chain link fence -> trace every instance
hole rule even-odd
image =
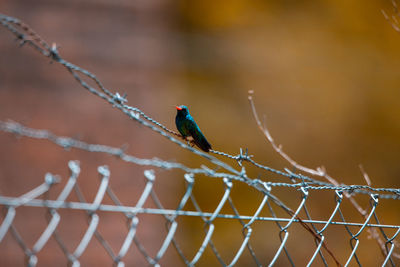
[[[383,223],[376,210],[391,200],[391,211],[399,206],[400,189],[386,188],[375,188],[368,185],[342,185],[328,175],[323,168],[311,169],[300,165],[293,160],[275,143],[268,130],[259,120],[251,93],[248,97],[258,126],[277,153],[285,159],[293,169],[278,170],[258,162],[247,150],[240,149],[238,156],[215,150],[205,153],[182,141],[179,134],[171,130],[139,109],[128,105],[125,96],[107,89],[94,74],[63,59],[55,44],[50,45],[32,29],[18,19],[0,14],[1,25],[15,36],[21,45],[29,45],[42,55],[63,66],[82,87],[120,111],[134,121],[164,137],[166,142],[172,142],[203,159],[205,165],[190,167],[182,163],[158,159],[139,158],[126,153],[124,149],[100,144],[90,144],[74,138],[59,136],[47,130],[32,129],[13,121],[0,121],[0,131],[18,136],[44,140],[64,148],[111,155],[135,167],[144,167],[143,175],[145,183],[141,194],[132,196],[137,204],[124,204],[110,185],[113,171],[106,166],[97,167],[101,182],[92,185],[97,188],[93,201],[88,199],[78,182],[81,172],[79,161],[68,161],[69,179],[48,173],[45,177],[44,182],[21,196],[7,196],[4,187],[0,192],[0,205],[4,211],[0,221],[0,256],[4,253],[7,242],[16,242],[25,256],[27,266],[40,265],[42,251],[55,249],[50,242],[62,251],[63,258],[55,261],[66,262],[72,266],[80,266],[85,253],[95,244],[103,248],[96,253],[106,253],[115,266],[134,265],[128,256],[135,249],[134,257],[141,257],[149,266],[176,265],[178,261],[170,260],[172,253],[183,266],[209,265],[209,258],[214,258],[214,264],[225,266],[267,266],[326,265],[349,266],[370,264],[371,254],[377,264],[384,266],[397,266],[400,261],[398,238],[400,230],[400,222]],[[44,230],[33,235],[37,238],[28,243],[15,221],[18,216],[25,209],[40,209],[36,216],[46,219]],[[182,193],[162,192],[176,197],[176,206],[165,205],[155,188],[159,176],[163,175],[163,170],[170,172],[184,183]],[[206,178],[212,186],[221,187],[221,194],[213,210],[206,212],[194,194],[198,180]],[[101,221],[110,214],[119,214],[118,221],[124,221],[126,227],[115,229],[124,236],[118,246],[100,231]],[[145,231],[146,216],[150,216],[165,225],[159,237],[158,248],[149,249],[140,232]],[[75,223],[81,230],[80,236],[72,245],[65,236],[69,233],[60,230],[63,219],[76,211],[87,220]],[[233,190],[238,187],[258,196],[260,200],[248,204],[250,212],[243,212],[238,203],[243,201]],[[247,169],[251,166],[269,174],[280,180],[275,182],[249,176]],[[327,216],[323,218],[313,216],[311,209],[307,207],[313,200],[323,207]],[[192,229],[187,234],[197,236],[192,244],[185,244],[185,234],[179,233],[180,228]],[[62,180],[64,184],[62,190],[54,196],[50,192]],[[353,212],[349,214],[346,206],[351,206]],[[232,231],[229,225],[235,225],[237,231]],[[92,87],[86,79],[91,80],[96,85]],[[368,182],[368,175],[363,171],[364,178]],[[320,198],[318,194],[323,194],[326,198]],[[186,220],[197,220],[187,224]],[[149,228],[157,228],[156,223]]]

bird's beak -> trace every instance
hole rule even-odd
[[[181,109],[182,111],[182,108],[178,106],[176,106],[176,109],[180,111]]]

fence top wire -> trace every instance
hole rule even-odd
[[[6,122],[0,120],[0,131],[9,132],[20,136],[24,136],[37,139],[44,139],[52,142],[66,149],[73,148],[94,152],[103,153],[119,157],[123,161],[145,166],[151,166],[166,169],[181,169],[188,173],[197,174],[203,174],[211,177],[222,178],[228,178],[234,180],[245,182],[259,190],[264,186],[263,193],[265,188],[276,187],[303,188],[310,190],[326,190],[347,191],[356,194],[374,194],[380,198],[387,198],[396,199],[400,198],[400,189],[394,188],[376,188],[365,185],[344,185],[336,186],[325,182],[321,182],[300,174],[296,174],[304,180],[299,183],[271,182],[258,179],[251,179],[246,177],[244,172],[238,175],[223,172],[219,172],[211,169],[205,166],[201,166],[201,168],[190,168],[181,163],[166,161],[159,159],[142,159],[125,153],[123,148],[114,147],[98,144],[91,144],[68,137],[61,137],[54,134],[47,130],[38,130],[26,127],[18,123],[10,121]]]
[[[15,18],[0,13],[0,24],[16,36],[21,46],[27,44],[43,55],[66,68],[82,87],[105,101],[122,112],[130,118],[163,136],[170,141],[199,156],[217,167],[216,170],[206,166],[191,168],[180,163],[157,159],[144,159],[126,154],[124,149],[98,144],[91,144],[73,138],[58,136],[47,130],[32,129],[11,121],[0,121],[0,130],[22,136],[47,140],[66,149],[71,148],[117,156],[124,161],[138,165],[167,169],[177,169],[185,172],[186,191],[176,209],[165,209],[152,188],[155,178],[155,173],[149,170],[144,172],[146,186],[135,206],[124,206],[109,187],[110,171],[104,166],[99,167],[101,182],[93,202],[87,202],[75,181],[80,172],[79,165],[71,160],[69,164],[71,175],[59,196],[56,200],[37,199],[48,191],[59,179],[51,174],[46,175],[44,183],[20,197],[10,197],[0,196],[0,205],[6,206],[6,215],[0,227],[0,243],[9,229],[26,254],[29,265],[34,265],[38,262],[36,255],[53,235],[72,266],[79,266],[79,258],[84,252],[93,236],[99,241],[118,266],[123,266],[122,260],[133,241],[150,265],[157,266],[170,244],[173,244],[184,262],[189,266],[196,264],[208,245],[222,266],[233,266],[246,248],[257,265],[261,264],[249,242],[252,231],[252,224],[256,221],[274,221],[279,229],[280,245],[270,263],[270,267],[275,263],[280,255],[284,253],[293,267],[294,263],[286,246],[289,234],[289,229],[293,222],[299,223],[313,235],[317,246],[309,262],[308,266],[319,256],[323,263],[327,264],[322,252],[324,250],[332,257],[336,264],[340,265],[337,259],[324,242],[324,232],[330,224],[344,226],[350,237],[351,253],[347,259],[346,266],[353,260],[360,264],[357,252],[360,234],[366,229],[375,229],[369,233],[379,242],[385,264],[389,262],[393,265],[392,257],[400,258],[393,250],[396,244],[394,240],[400,232],[400,226],[396,225],[381,224],[375,212],[380,198],[400,199],[400,189],[392,188],[376,188],[365,185],[332,184],[286,169],[281,171],[259,163],[245,150],[240,149],[238,156],[211,149],[210,154],[195,149],[181,140],[181,136],[146,114],[138,108],[127,105],[127,97],[107,89],[94,74],[63,59],[56,44],[50,45],[27,25]],[[31,249],[27,246],[13,223],[17,207],[22,206],[47,208],[50,215],[46,229]],[[212,240],[215,218],[236,219],[242,224],[243,241],[240,247],[228,265],[224,262]],[[62,208],[85,210],[88,218],[88,228],[76,248],[72,251],[67,249],[65,244],[57,233],[56,228],[60,218],[57,210]],[[168,233],[155,256],[149,254],[135,235],[138,222],[137,214],[161,214],[166,220]],[[176,229],[178,216],[198,216],[204,221],[205,236],[202,244],[191,260],[183,254],[174,236]],[[118,252],[114,252],[97,229],[99,221],[98,211],[121,212],[129,219],[129,231],[123,244]],[[224,193],[214,212],[205,212],[201,210],[192,192],[194,177],[199,174],[220,179],[224,182]],[[234,181],[245,183],[263,193],[264,198],[253,215],[243,215],[239,214],[230,195]],[[318,220],[312,219],[305,205],[310,190],[330,190],[336,194],[335,201],[336,205],[328,220]],[[370,210],[361,212],[364,219],[362,223],[346,221],[340,209],[344,193],[350,198],[358,194],[365,194],[370,196]],[[294,212],[271,192],[277,187],[297,188],[303,198]],[[292,182],[271,182],[256,178],[248,177],[245,166],[246,162],[258,168],[289,179]],[[289,216],[284,218],[277,216],[271,202],[284,210]],[[240,170],[220,159],[211,154],[217,155],[236,161]],[[158,208],[143,208],[146,198],[152,198]],[[232,208],[233,214],[221,214],[222,208],[227,202]],[[74,190],[80,202],[66,202],[67,198]],[[182,209],[189,200],[194,204],[195,212]],[[105,195],[109,195],[114,204],[106,205],[101,203]],[[261,216],[260,212],[266,205],[272,216]],[[398,230],[390,237],[383,231],[389,228]],[[306,218],[301,219],[298,215],[303,209],[306,213]],[[91,86],[83,79],[91,79],[97,86]],[[355,234],[350,230],[349,226],[357,226],[358,230]],[[341,221],[332,220],[336,214],[340,215]],[[319,230],[315,225],[324,225]]]

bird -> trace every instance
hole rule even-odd
[[[211,146],[190,114],[188,109],[185,105],[176,106],[177,114],[175,120],[176,126],[178,130],[184,139],[187,140],[187,137],[192,137],[194,144],[198,146],[202,150],[206,152],[210,152]]]

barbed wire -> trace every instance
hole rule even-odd
[[[97,144],[89,144],[85,142],[68,137],[60,137],[55,135],[47,130],[38,130],[26,127],[16,122],[6,122],[0,121],[0,131],[9,132],[19,136],[24,136],[32,138],[48,140],[66,149],[75,148],[86,151],[103,153],[119,157],[124,161],[140,165],[149,166],[166,169],[180,169],[186,172],[196,174],[203,174],[212,177],[223,178],[225,177],[230,179],[248,183],[250,186],[262,184],[267,187],[280,187],[303,188],[311,190],[329,190],[348,191],[351,193],[367,194],[376,193],[376,197],[388,199],[400,199],[400,189],[392,188],[376,188],[365,185],[342,185],[338,186],[314,180],[307,177],[303,177],[303,181],[299,183],[271,182],[266,182],[259,179],[243,179],[243,175],[233,175],[228,173],[224,173],[212,170],[203,165],[202,168],[190,168],[180,163],[165,161],[158,159],[142,159],[126,154],[124,148],[119,148]],[[382,193],[392,193],[390,194],[380,194]],[[290,174],[290,170],[286,170]],[[316,184],[321,186],[314,186]],[[259,187],[254,188],[259,189]]]
[[[55,200],[48,199],[48,191],[61,179],[57,176],[46,174],[44,183],[24,195],[17,197],[0,196],[0,205],[4,207],[5,215],[0,227],[0,244],[8,232],[12,235],[24,252],[29,266],[38,264],[38,254],[52,236],[72,266],[80,266],[80,258],[93,238],[97,239],[117,266],[124,266],[123,259],[131,246],[135,245],[149,265],[157,266],[172,243],[183,262],[188,266],[194,266],[203,256],[205,250],[208,246],[222,266],[234,266],[247,249],[255,265],[262,266],[262,262],[250,243],[255,222],[273,222],[278,226],[280,245],[269,262],[269,266],[273,266],[284,253],[290,265],[295,266],[295,261],[287,245],[291,226],[295,223],[302,225],[313,237],[316,247],[306,266],[310,266],[318,257],[323,265],[329,265],[324,252],[328,253],[332,261],[337,265],[341,265],[336,254],[327,245],[325,239],[328,226],[333,225],[344,226],[349,237],[351,253],[346,259],[345,266],[354,263],[361,265],[361,260],[357,253],[360,241],[359,236],[366,229],[374,229],[372,237],[380,244],[383,257],[383,265],[389,264],[395,265],[394,260],[400,258],[399,254],[395,253],[400,226],[380,223],[376,211],[380,199],[399,199],[400,189],[390,188],[375,188],[368,185],[348,185],[333,183],[324,171],[301,168],[294,160],[292,165],[307,173],[327,178],[329,183],[286,169],[281,171],[256,162],[246,149],[240,149],[238,155],[232,155],[223,151],[211,150],[212,154],[231,159],[238,163],[240,170],[228,163],[194,148],[189,144],[181,141],[181,135],[171,130],[136,107],[127,105],[127,96],[107,89],[94,74],[65,60],[61,56],[55,43],[50,45],[28,26],[15,18],[0,14],[0,23],[18,38],[21,46],[27,44],[43,55],[64,66],[81,86],[119,110],[130,118],[163,136],[168,140],[203,158],[218,168],[214,170],[209,167],[191,168],[180,163],[157,159],[142,159],[125,153],[125,149],[98,144],[90,144],[73,138],[57,136],[49,131],[33,129],[11,121],[0,121],[0,131],[12,133],[16,135],[49,141],[66,149],[73,148],[86,151],[113,155],[128,163],[156,168],[181,171],[186,183],[186,189],[176,209],[166,209],[162,204],[153,188],[156,178],[155,173],[151,170],[144,171],[146,185],[136,205],[132,206],[124,205],[110,187],[110,170],[105,166],[100,166],[98,170],[101,181],[93,202],[86,201],[77,182],[80,172],[79,162],[71,160],[68,164],[71,174],[62,191]],[[47,212],[47,226],[33,246],[29,247],[19,233],[14,221],[17,210],[20,206],[45,208]],[[215,221],[218,218],[238,220],[242,228],[243,241],[228,263],[222,257],[212,237],[215,232]],[[59,209],[86,211],[88,222],[88,228],[77,246],[72,252],[58,233],[57,228],[60,221]],[[152,256],[136,235],[139,219],[138,214],[162,215],[165,221],[167,234],[158,251]],[[203,222],[205,236],[200,246],[191,259],[183,252],[175,235],[178,225],[177,220],[183,216],[200,217]],[[195,180],[199,174],[223,180],[224,192],[213,212],[203,212],[192,191]],[[98,230],[100,211],[123,213],[127,220],[127,232],[123,243],[118,252],[114,252],[112,247]],[[260,192],[263,198],[253,215],[240,215],[230,194],[234,183],[244,183]],[[327,220],[312,219],[306,205],[310,190],[326,190],[335,194],[335,207]],[[354,201],[352,197],[359,194],[369,195],[370,209],[363,212],[364,222],[347,222],[341,210],[344,195]],[[271,192],[281,187],[296,188],[301,196],[301,201],[294,211]],[[256,178],[248,177],[244,161],[258,168],[289,179],[289,182],[271,182]],[[144,204],[150,197],[158,208],[145,208]],[[232,208],[233,214],[222,213],[222,207],[227,204]],[[105,195],[109,196],[114,203],[110,205],[101,204]],[[74,190],[79,202],[67,201],[68,196],[72,194]],[[276,207],[284,211],[289,217],[277,216]],[[261,212],[266,206],[271,216],[260,216]],[[195,211],[183,209],[189,201],[194,207]],[[94,82],[96,87],[90,86],[84,79],[85,77]],[[298,217],[301,211],[305,211],[306,219]],[[387,229],[396,231],[391,236],[386,233]],[[349,227],[357,227],[358,231],[354,234]],[[275,146],[276,150],[282,154],[281,147]],[[333,220],[338,213],[341,221]],[[264,133],[266,129],[257,121]],[[323,226],[319,230],[316,225]]]
[[[127,102],[126,95],[122,96],[117,92],[114,94],[109,90],[105,88],[98,78],[90,72],[62,59],[55,43],[50,47],[35,31],[31,30],[28,26],[17,19],[1,14],[0,15],[1,23],[21,40],[21,45],[28,43],[34,47],[44,55],[59,63],[67,68],[78,82],[86,89],[97,96],[101,97],[109,103],[116,107],[133,119],[157,132],[182,147],[209,160],[213,163],[237,175],[240,173],[230,166],[224,163],[204,152],[197,150],[186,144],[168,135],[167,133],[180,137],[182,136],[154,119],[147,115],[137,107],[128,106],[122,103]],[[306,180],[314,184],[325,185],[330,185],[330,183],[322,182],[306,176],[292,172],[287,169],[283,172],[257,162],[253,160],[253,156],[248,154],[247,148],[245,154],[241,148],[239,155],[232,155],[225,152],[214,150],[210,150],[210,152],[219,155],[235,160],[241,167],[243,161],[249,162],[253,165],[261,169],[293,179]],[[104,94],[90,86],[79,77],[75,72],[80,72],[94,81]],[[12,27],[9,23],[15,24],[28,33],[27,34],[19,33],[16,28]],[[161,130],[145,122],[141,117],[162,129]],[[24,37],[29,35],[29,38]]]

